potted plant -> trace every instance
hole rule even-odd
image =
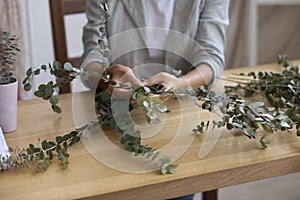
[[[3,30],[0,35],[0,114],[1,112],[0,119],[0,125],[4,133],[15,131],[17,126],[17,99],[18,85],[18,81],[13,72],[14,70],[14,64],[16,60],[16,57],[19,51],[19,39],[17,36]]]

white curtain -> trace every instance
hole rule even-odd
[[[26,70],[28,66],[28,53],[25,48],[27,44],[26,41],[24,33],[24,20],[23,6],[24,0],[0,0],[0,27],[1,31],[6,31],[10,32],[15,35],[17,35],[20,39],[20,49],[21,51],[18,56],[17,60],[15,64],[15,73],[19,80],[19,99],[25,99],[32,98],[32,93],[25,92],[23,89],[22,84],[22,80],[24,79]]]

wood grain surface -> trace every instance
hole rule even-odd
[[[280,132],[274,133],[271,137],[272,143],[270,147],[264,150],[258,148],[255,142],[243,136],[224,130],[217,144],[204,160],[197,157],[205,135],[193,137],[191,130],[186,130],[187,135],[192,138],[192,143],[180,158],[173,163],[179,164],[174,175],[160,175],[159,171],[135,174],[118,171],[105,165],[95,158],[81,142],[70,148],[70,163],[68,169],[64,171],[60,170],[58,165],[55,161],[45,173],[35,174],[32,169],[21,171],[6,171],[0,173],[0,200],[6,200],[21,199],[25,200],[40,199],[130,199],[163,199],[225,187],[281,175],[300,172],[300,138],[294,133]],[[61,115],[53,114],[48,103],[37,99],[24,101],[20,101],[18,105],[18,128],[16,132],[5,135],[9,147],[24,147],[30,143],[36,144],[38,139],[55,139],[55,136],[66,134],[82,123],[86,119],[78,119],[78,112],[83,112],[82,116],[92,114],[86,111],[93,108],[93,94],[89,93],[77,93],[60,95],[60,104],[63,110]],[[181,121],[200,121],[197,116],[189,115],[182,116],[182,106],[171,99],[168,103],[171,112],[166,115],[162,130],[154,136],[142,141],[156,147],[161,148],[170,143],[181,125]],[[275,64],[224,71],[224,77],[236,72],[246,71],[269,70],[275,71],[281,69]],[[105,133],[112,142],[118,143],[119,137],[112,131],[107,128]],[[133,117],[136,123],[143,125],[142,115],[137,110]],[[206,119],[211,115],[201,114],[199,118]],[[75,109],[77,114],[73,114]]]

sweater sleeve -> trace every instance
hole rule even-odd
[[[82,37],[84,48],[84,52],[82,56],[82,61],[81,68],[83,68],[88,64],[92,62],[98,62],[102,63],[103,62],[108,63],[108,60],[102,56],[98,43],[97,43],[100,37],[99,30],[100,26],[104,23],[101,17],[102,13],[100,12],[103,12],[100,7],[100,4],[104,2],[104,0],[87,0],[86,7],[86,13],[87,21],[88,21],[84,27],[83,28],[83,37]],[[107,41],[107,38],[104,39]]]
[[[197,34],[195,40],[200,44],[202,48],[197,50],[194,54],[194,59],[193,63],[196,63],[196,67],[203,63],[208,64],[212,69],[214,73],[214,81],[220,76],[223,70],[224,66],[224,56],[226,37],[226,28],[229,23],[229,0],[205,0],[202,5],[202,13],[200,14]]]

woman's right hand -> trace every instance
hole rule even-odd
[[[114,88],[114,87],[118,87],[126,85],[130,88],[134,84],[138,85],[142,85],[142,84],[136,77],[133,72],[129,67],[122,65],[117,64],[117,65],[110,66],[105,69],[103,69],[100,63],[96,62],[93,62],[89,64],[83,69],[86,71],[91,71],[96,72],[99,74],[105,75],[109,75],[112,80],[116,82],[116,85],[114,86],[103,80],[96,77],[90,77],[86,82],[89,87],[95,89],[107,89],[111,91],[112,92]]]
[[[116,85],[117,87],[126,86],[130,89],[132,85],[142,85],[141,81],[138,80],[134,74],[131,68],[130,68],[126,66],[117,64],[117,65],[110,66],[105,69],[104,74],[110,75],[110,78],[116,82]]]
[[[132,70],[132,69],[126,66],[120,65],[113,65],[115,66],[110,66],[106,68],[104,73],[108,74],[112,80],[116,82],[116,85],[108,84],[107,90],[111,92],[112,98],[119,99],[127,100],[129,101],[132,95],[133,90],[131,89],[133,85],[142,85],[142,83],[137,79]]]

